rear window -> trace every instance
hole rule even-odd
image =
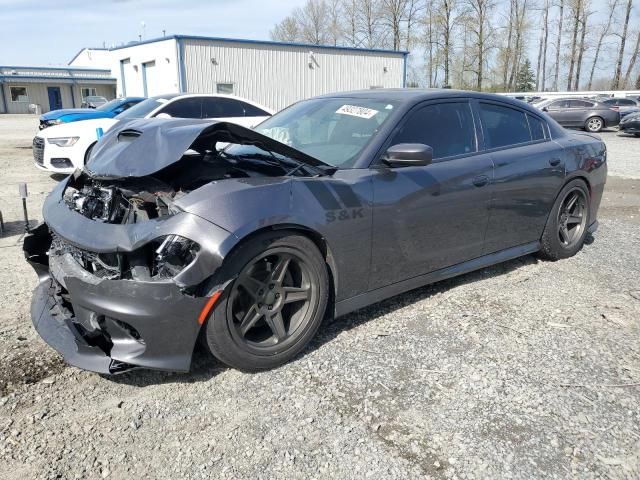
[[[504,106],[499,106],[494,104],[480,103],[480,113],[485,139],[485,144],[488,149],[497,148],[529,142],[531,141],[531,136],[525,113],[519,110]]]
[[[546,129],[543,121],[531,115],[527,114],[527,118],[529,125],[531,133],[531,138],[535,141],[539,140],[543,140],[547,137],[545,133]]]

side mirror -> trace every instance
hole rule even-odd
[[[391,167],[422,166],[429,165],[433,159],[433,148],[424,144],[412,144],[406,143],[404,144],[398,144],[393,146],[388,149],[382,159],[383,162]]]
[[[157,118],[165,119],[169,119],[173,117],[170,114],[166,113],[160,113],[155,116]]]
[[[542,110],[544,112],[548,112],[548,107],[543,107]]]

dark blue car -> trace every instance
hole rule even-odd
[[[41,130],[50,126],[83,120],[103,118],[112,118],[145,99],[144,97],[127,97],[112,100],[101,106],[95,109],[85,108],[63,109],[51,111],[40,116],[39,130]]]

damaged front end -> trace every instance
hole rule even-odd
[[[39,282],[34,292],[31,311],[34,326],[45,341],[63,355],[68,364],[106,374],[118,373],[137,367],[183,371],[189,370],[194,347],[206,309],[211,307],[210,296],[225,287],[216,284],[214,274],[223,262],[223,253],[237,239],[222,227],[178,207],[181,198],[211,182],[248,177],[286,175],[286,169],[271,162],[250,162],[247,166],[237,159],[221,158],[215,147],[216,141],[255,144],[274,142],[256,133],[231,124],[157,120],[133,122],[111,130],[97,146],[88,166],[59,184],[47,198],[43,208],[44,223],[27,235],[24,242],[25,257],[38,273]],[[284,154],[293,153],[283,146]],[[305,170],[297,167],[297,175]]]

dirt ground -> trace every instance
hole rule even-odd
[[[0,206],[8,232],[0,238],[0,479],[145,478],[321,479],[498,478],[640,478],[640,139],[603,132],[609,151],[610,176],[600,212],[600,229],[579,254],[570,259],[553,263],[526,257],[404,294],[337,320],[325,327],[300,359],[273,371],[247,375],[214,363],[205,352],[197,352],[192,373],[180,374],[140,371],[109,378],[67,367],[39,338],[29,322],[29,301],[36,277],[22,257],[21,242],[24,225],[17,184],[26,180],[30,191],[28,210],[34,224],[39,218],[43,198],[58,180],[32,167],[30,144],[38,121],[30,116],[0,116]]]

